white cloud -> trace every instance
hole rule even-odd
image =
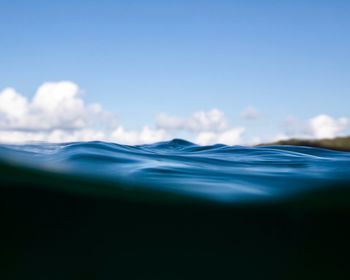
[[[116,130],[112,132],[110,139],[110,140],[123,144],[133,145],[140,144],[148,144],[167,140],[171,140],[171,138],[169,134],[164,130],[157,129],[153,129],[147,126],[143,127],[143,129],[139,131],[135,130],[127,130],[123,127],[121,126],[116,129]]]
[[[213,109],[209,111],[200,111],[196,112],[191,116],[187,118],[182,118],[175,116],[171,116],[163,113],[157,116],[156,123],[157,127],[168,130],[183,130],[193,132],[214,131],[218,132],[223,131],[229,128],[228,121],[223,112],[217,109]]]
[[[113,114],[104,110],[98,103],[86,104],[82,97],[80,88],[75,83],[68,81],[63,81],[59,82],[47,82],[40,86],[30,101],[12,88],[7,88],[0,92],[0,142],[13,143],[18,143],[42,141],[56,142],[90,141],[94,140],[113,141],[125,144],[138,144],[149,143],[166,140],[170,140],[170,137],[164,129],[153,129],[147,126],[139,130],[128,130],[118,124],[117,120]]]
[[[80,95],[79,87],[75,84],[70,82],[60,82],[58,83],[46,83],[40,86],[33,99],[31,105],[31,111],[34,117],[40,117],[44,116],[48,119],[44,123],[43,127],[47,129],[59,128],[66,129],[82,128],[86,126],[88,117],[91,112],[89,106],[86,106]],[[35,120],[35,127],[39,123]]]
[[[343,135],[349,127],[350,123],[348,119],[344,117],[338,118],[334,118],[330,116],[325,114],[321,114],[311,118],[307,120],[302,121],[294,117],[288,117],[288,118],[285,124],[285,132],[284,139],[293,137],[294,138],[318,139],[329,138],[334,138]]]
[[[3,127],[7,128],[11,127],[15,127],[19,122],[23,121],[28,112],[28,102],[26,98],[19,94],[12,88],[5,88],[0,94],[0,128]]]
[[[217,143],[232,145],[240,144],[242,141],[242,137],[244,133],[245,129],[241,127],[235,128],[230,127],[229,123],[224,113],[218,109],[213,109],[209,111],[199,111],[186,118],[182,118],[175,116],[171,116],[163,113],[157,116],[156,123],[157,127],[162,130],[173,131],[182,131],[191,134],[195,143],[202,145],[209,145]]]
[[[193,116],[186,120],[186,128],[194,132],[211,131],[220,132],[225,130],[228,129],[228,121],[225,116],[223,112],[217,109],[213,109],[211,110],[206,112],[204,111],[200,111],[193,114]]]
[[[71,130],[67,131],[67,130],[56,129],[51,131],[27,131],[5,130],[0,130],[0,142],[5,143],[15,143],[17,144],[29,142],[40,142],[45,141],[54,143],[67,142],[83,141],[104,140],[108,140],[107,135],[102,131],[85,128],[87,129]]]
[[[319,115],[315,117],[310,119],[308,123],[309,133],[313,136],[311,137],[319,139],[326,138],[333,138],[340,135],[343,132],[349,127],[349,121],[348,119],[344,117],[336,119],[331,117],[327,115]]]
[[[67,81],[46,83],[39,87],[32,100],[29,100],[25,97],[11,88],[6,89],[0,93],[0,129],[4,130],[41,131],[51,131],[59,129],[64,130],[84,129],[93,121],[100,120],[102,124],[106,119],[111,118],[110,114],[101,110],[98,104],[86,104],[81,96],[79,87],[74,83]]]
[[[246,108],[241,112],[241,116],[243,119],[250,120],[256,120],[260,118],[261,118],[262,114],[254,107],[252,106],[250,106]]]
[[[200,145],[207,145],[219,143],[222,144],[230,145],[234,145],[241,144],[242,142],[242,136],[245,130],[242,126],[238,128],[233,128],[222,132],[218,132],[208,131],[200,132],[196,138],[195,142]]]

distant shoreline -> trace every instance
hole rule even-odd
[[[309,140],[305,139],[293,139],[277,141],[278,142],[259,144],[258,146],[284,145],[305,146],[323,148],[341,151],[346,151],[350,152],[350,136],[346,137],[339,137],[332,139]]]

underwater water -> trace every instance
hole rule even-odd
[[[348,279],[349,271],[347,263],[349,250],[350,176],[350,153],[307,147],[285,146],[249,147],[217,145],[199,146],[183,140],[176,139],[172,141],[138,146],[130,146],[99,142],[90,142],[55,144],[0,145],[0,195],[2,228],[0,249],[1,279],[83,279],[114,279],[121,276],[125,279],[194,279],[232,277],[255,279],[270,279],[275,276],[281,279]]]

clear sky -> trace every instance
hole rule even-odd
[[[0,0],[0,92],[10,86],[30,101],[40,85],[46,82],[70,81],[79,86],[86,103],[99,103],[105,111],[117,114],[118,121],[126,129],[140,130],[144,125],[155,127],[157,117],[161,112],[182,121],[182,129],[172,127],[172,131],[177,129],[179,134],[196,131],[183,123],[190,120],[195,112],[208,112],[215,108],[224,113],[230,127],[244,127],[247,139],[257,137],[264,138],[286,133],[288,124],[293,123],[300,135],[311,127],[313,121],[321,126],[336,127],[332,133],[318,135],[332,136],[349,132],[347,123],[350,113],[350,1],[346,0],[228,0],[186,0],[168,1],[138,0],[134,1],[82,0],[38,1]],[[17,130],[18,126],[3,126],[3,130]],[[321,121],[317,116],[328,117]]]

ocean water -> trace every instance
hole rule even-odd
[[[350,273],[347,263],[349,250],[350,180],[350,153],[316,148],[288,146],[247,147],[222,145],[200,146],[183,140],[176,139],[172,141],[138,146],[130,146],[101,142],[87,142],[56,144],[0,145],[0,215],[2,226],[0,242],[1,279],[115,279],[119,277],[126,279],[272,279],[348,279]]]
[[[44,143],[28,145],[0,145],[0,163],[5,166],[12,166],[47,175],[54,175],[63,179],[74,179],[81,182],[92,181],[100,186],[94,190],[97,194],[107,191],[112,195],[137,195],[139,191],[144,196],[144,200],[151,199],[155,194],[163,197],[165,201],[174,197],[179,201],[184,200],[199,200],[217,203],[232,204],[282,200],[317,191],[331,191],[335,188],[350,184],[350,153],[316,148],[289,146],[248,147],[219,145],[207,146],[199,146],[183,140],[176,139],[169,142],[162,142],[149,145],[131,146],[100,142],[53,144]],[[30,179],[35,181],[37,176]],[[70,191],[75,191],[73,186]]]

